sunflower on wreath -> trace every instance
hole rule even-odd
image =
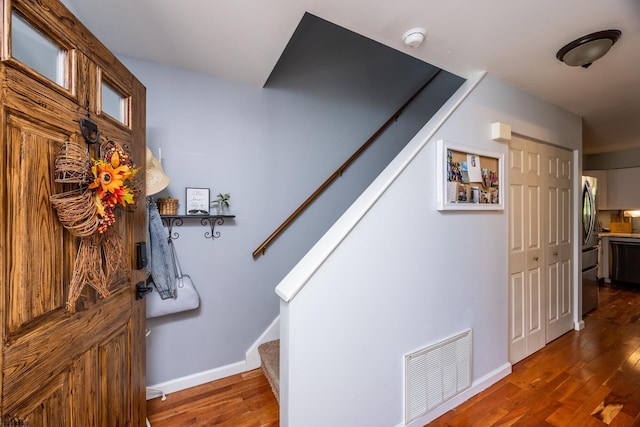
[[[120,146],[114,144],[106,149],[106,153],[102,159],[92,159],[91,171],[94,179],[88,188],[95,191],[96,214],[98,215],[98,224],[97,233],[104,233],[111,224],[115,223],[115,216],[114,209],[119,205],[124,207],[135,204],[134,191],[130,186],[126,185],[127,181],[135,176],[140,168],[134,168],[130,158]]]

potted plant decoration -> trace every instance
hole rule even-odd
[[[216,200],[211,203],[216,205],[216,214],[219,215],[223,215],[225,211],[225,209],[229,208],[230,204],[229,206],[230,193],[218,193],[217,198]]]

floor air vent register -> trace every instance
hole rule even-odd
[[[405,425],[425,414],[444,402],[471,386],[472,336],[472,331],[469,329],[459,334],[405,356]]]

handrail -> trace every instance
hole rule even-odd
[[[283,230],[287,228],[294,219],[300,214],[337,178],[374,142],[401,114],[439,74],[441,71],[440,69],[430,77],[424,85],[419,88],[417,92],[408,99],[380,128],[348,159],[316,190],[270,235],[253,253],[254,258],[261,254],[264,255],[267,247]]]

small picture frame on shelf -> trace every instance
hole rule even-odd
[[[187,187],[186,191],[185,214],[197,216],[209,215],[210,197],[210,188],[201,188]]]
[[[504,177],[504,153],[496,151],[439,140],[437,144],[437,163],[436,167],[437,175],[437,210],[504,210],[504,200],[503,185],[501,181]]]

